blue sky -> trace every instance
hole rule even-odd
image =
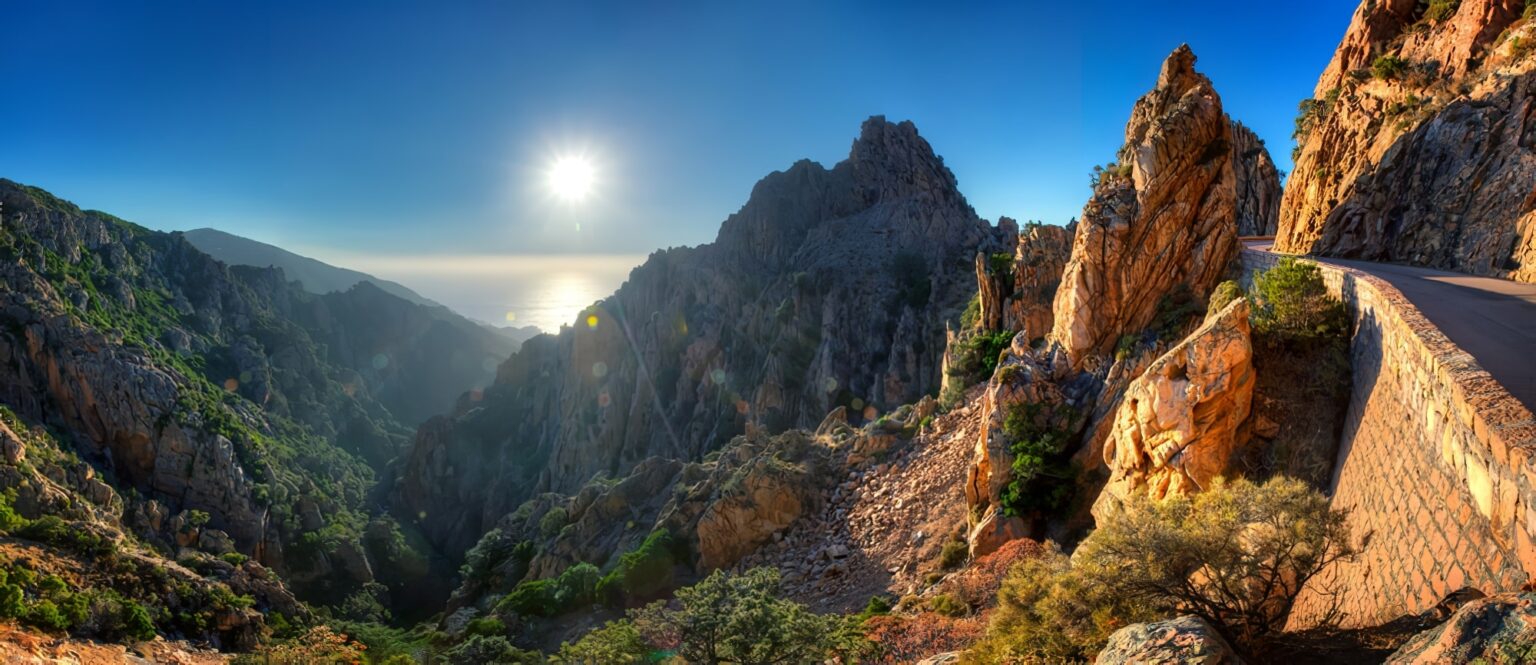
[[[1181,2],[1021,3],[643,2],[587,3],[452,2],[97,3],[62,1],[11,4],[0,49],[0,73],[8,91],[0,105],[0,175],[50,189],[63,197],[163,230],[212,226],[334,260],[365,263],[371,256],[637,253],[712,240],[720,222],[743,203],[756,179],[805,157],[830,165],[844,157],[862,119],[873,114],[913,120],[953,170],[979,214],[1062,223],[1081,211],[1091,166],[1112,159],[1133,101],[1153,83],[1162,58],[1182,41],[1190,43],[1232,115],[1255,128],[1283,169],[1289,169],[1290,123],[1343,33],[1356,3],[1344,0],[1282,3]],[[540,176],[555,156],[586,153],[600,172],[595,197],[578,205],[553,201]]]

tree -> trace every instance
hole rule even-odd
[[[1328,499],[1297,479],[1278,477],[1259,485],[1243,480],[1220,484],[1202,493],[1154,502],[1142,496],[1133,499],[1129,509],[1108,516],[1073,556],[1082,574],[1089,580],[1171,615],[1176,612],[1195,613],[1241,644],[1249,644],[1282,626],[1303,586],[1327,566],[1355,554],[1343,512],[1330,508]]]
[[[1069,662],[1091,659],[1113,632],[1129,624],[1195,613],[1241,645],[1252,647],[1256,641],[1282,626],[1302,587],[1332,562],[1354,555],[1343,512],[1330,509],[1328,499],[1296,479],[1274,478],[1260,486],[1244,480],[1217,484],[1202,493],[1156,501],[1138,494],[1120,511],[1107,516],[1070,558],[1055,550],[1026,560],[1012,570],[1002,585],[988,632],[967,655],[967,662]]]
[[[631,612],[631,618],[640,636],[652,645],[675,648],[678,655],[688,662],[709,665],[729,662],[738,665],[766,665],[784,663],[820,662],[835,647],[843,632],[840,617],[816,615],[797,603],[776,597],[778,574],[775,569],[757,568],[738,575],[717,571],[694,586],[678,590],[673,604],[660,601]]]
[[[1316,264],[1287,257],[1280,260],[1275,266],[1255,276],[1255,295],[1258,302],[1252,316],[1255,331],[1260,334],[1276,336],[1283,339],[1335,338],[1348,330],[1348,316],[1342,303],[1330,295]]]

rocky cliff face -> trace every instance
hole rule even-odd
[[[1112,475],[1093,508],[1096,518],[1116,509],[1135,493],[1144,493],[1154,499],[1195,492],[1209,486],[1216,477],[1231,475],[1233,454],[1241,442],[1238,430],[1248,417],[1255,386],[1249,330],[1249,307],[1246,298],[1238,298],[1212,315],[1196,332],[1152,363],[1144,373],[1127,387],[1102,455]]]
[[[1271,236],[1276,233],[1282,192],[1278,171],[1263,141],[1241,122],[1232,121],[1231,158],[1234,170],[1235,208],[1239,236]]]
[[[274,270],[225,266],[197,250],[177,234],[156,233],[103,213],[82,210],[40,190],[0,179],[0,280],[0,401],[29,418],[47,422],[66,435],[72,449],[120,488],[135,490],[143,501],[127,508],[129,522],[146,538],[190,547],[233,548],[275,567],[313,594],[342,593],[372,576],[357,541],[372,477],[398,452],[408,433],[375,392],[399,405],[443,400],[463,388],[443,389],[442,383],[483,371],[489,356],[479,338],[466,336],[422,307],[363,289],[321,297],[306,293]],[[213,537],[182,534],[175,516],[192,509],[206,514]],[[455,366],[452,353],[475,355]],[[324,538],[302,537],[324,529]]]
[[[695,460],[742,431],[814,427],[832,407],[846,406],[860,419],[911,401],[938,388],[945,322],[958,314],[973,290],[966,269],[977,248],[995,242],[991,228],[974,214],[957,190],[954,177],[910,123],[893,124],[877,117],[866,122],[847,159],[830,170],[805,160],[759,181],[746,205],[724,222],[715,243],[654,253],[618,292],[582,314],[571,329],[531,340],[500,368],[496,382],[482,393],[463,396],[454,412],[423,425],[401,475],[395,501],[404,515],[417,516],[433,542],[449,553],[460,552],[536,490],[572,492],[600,472],[619,477],[648,456]]]
[[[1053,321],[1052,304],[1072,248],[1073,226],[1064,227],[1031,223],[1017,235],[1013,253],[978,254],[975,261],[978,286],[978,326],[983,331],[1009,330],[1019,333],[1028,341],[1044,337],[1050,332]],[[1006,230],[1012,228],[1011,220],[1005,218],[998,228]]]
[[[1536,63],[1536,21],[1522,18],[1523,0],[1465,0],[1459,3],[1420,3],[1410,0],[1363,2],[1310,99],[1303,101],[1297,123],[1296,165],[1283,197],[1278,250],[1400,262],[1536,282]]]
[[[1049,339],[1062,348],[1075,366],[1087,358],[1112,352],[1121,336],[1145,329],[1154,319],[1161,299],[1182,285],[1200,299],[1214,287],[1237,251],[1232,127],[1209,80],[1194,70],[1195,55],[1183,45],[1165,60],[1155,88],[1136,103],[1126,129],[1126,142],[1117,155],[1117,162],[1104,169],[1079,222],[1072,253],[1054,302],[1054,322]]]

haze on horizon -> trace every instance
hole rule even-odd
[[[708,242],[762,176],[807,157],[829,166],[843,158],[864,117],[911,119],[953,171],[978,214],[1064,223],[1081,211],[1091,167],[1111,160],[1123,137],[1124,111],[1158,74],[1154,65],[1179,43],[1189,42],[1232,115],[1264,137],[1281,169],[1288,171],[1291,122],[1347,25],[1354,2],[1330,0],[1307,5],[1111,2],[1089,9],[1007,4],[936,8],[907,3],[641,4],[629,3],[277,3],[251,7],[182,1],[133,6],[102,2],[47,3],[16,14],[0,47],[0,70],[18,94],[0,108],[0,174],[157,229],[216,228],[405,283],[476,318],[491,318],[507,299],[481,291],[512,274],[585,273],[592,286],[568,290],[606,295],[650,250]],[[547,170],[572,154],[587,159],[596,178],[581,197],[551,195]],[[527,264],[517,269],[496,266],[495,257]]]

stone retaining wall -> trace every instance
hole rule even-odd
[[[1291,628],[1310,626],[1333,606],[1343,612],[1343,626],[1371,625],[1432,607],[1447,593],[1469,585],[1487,592],[1516,589],[1536,576],[1536,459],[1536,419],[1466,353],[1451,342],[1390,284],[1354,269],[1320,264],[1329,289],[1348,304],[1357,328],[1351,345],[1353,389],[1331,491],[1334,506],[1348,509],[1355,535],[1369,538],[1356,561],[1338,564],[1310,584],[1292,615]],[[1246,277],[1279,261],[1276,255],[1244,250],[1239,258]]]

